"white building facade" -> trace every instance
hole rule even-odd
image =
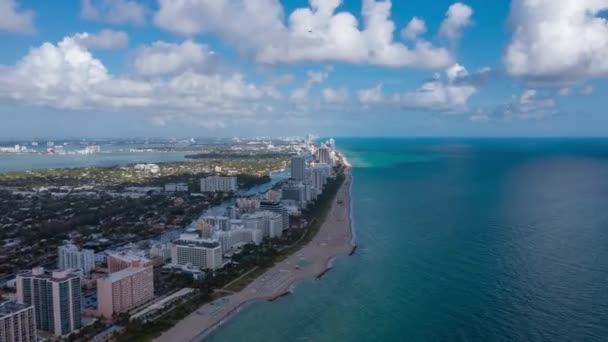
[[[201,187],[201,192],[234,192],[238,190],[237,181],[237,177],[211,176],[201,179],[200,183]]]
[[[58,247],[58,267],[60,270],[75,269],[79,269],[84,275],[88,275],[95,267],[95,254],[93,250],[85,249],[80,250],[79,248],[72,244],[68,244],[63,246]]]

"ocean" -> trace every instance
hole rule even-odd
[[[320,280],[311,280],[298,284],[292,294],[274,302],[259,302],[248,306],[209,336],[208,341],[571,341],[605,341],[608,337],[608,140],[558,139],[348,139],[338,139],[338,148],[346,154],[353,165],[353,217],[358,248],[354,256],[336,258],[333,269]]]

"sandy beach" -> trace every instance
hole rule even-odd
[[[263,300],[275,300],[288,293],[293,285],[303,280],[323,276],[330,268],[331,260],[337,256],[351,254],[355,247],[352,241],[351,218],[351,200],[350,195],[352,178],[350,165],[346,162],[347,166],[344,171],[346,177],[333,202],[331,210],[317,234],[309,244],[271,268],[241,291],[204,305],[157,338],[155,341],[199,341],[241,309],[244,305]]]

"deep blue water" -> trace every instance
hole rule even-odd
[[[581,341],[604,341],[608,339],[608,140],[448,140],[353,139],[338,141],[338,148],[345,152],[354,164],[353,206],[358,248],[355,256],[337,258],[334,269],[321,280],[309,280],[297,286],[294,294],[273,302],[261,302],[249,306],[210,336],[211,341]]]

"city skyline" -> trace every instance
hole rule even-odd
[[[292,135],[306,130],[325,136],[604,136],[608,131],[601,103],[608,69],[602,61],[607,54],[606,1],[547,1],[515,0],[489,4],[483,1],[438,1],[423,8],[416,1],[376,1],[234,0],[222,2],[199,0],[176,2],[161,0],[91,0],[64,2],[55,7],[30,0],[1,0],[0,37],[6,47],[0,57],[0,137],[159,137]]]

